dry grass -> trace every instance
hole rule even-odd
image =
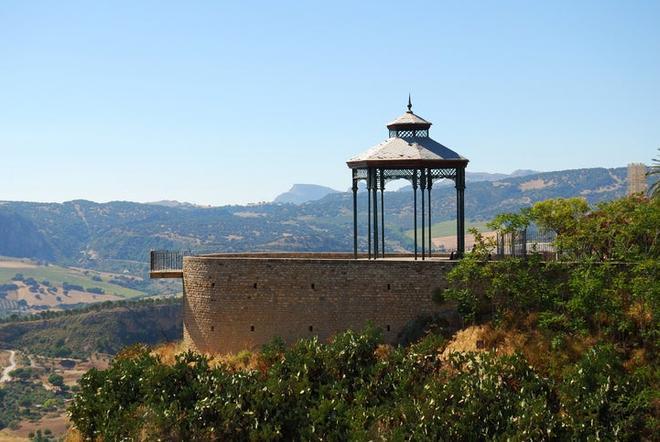
[[[29,438],[17,435],[10,430],[8,429],[4,429],[0,431],[0,441],[5,442],[18,442],[29,441]]]
[[[230,353],[222,355],[218,355],[212,356],[210,363],[211,367],[224,366],[235,371],[247,371],[256,370],[263,371],[266,369],[265,364],[259,353],[250,352],[246,349],[235,354]]]
[[[433,247],[440,248],[444,247],[447,250],[451,250],[456,248],[456,235],[449,235],[447,236],[440,236],[432,238]],[[466,250],[471,248],[475,242],[475,236],[472,234],[465,234],[465,244]],[[496,236],[496,232],[481,232],[485,239],[494,239]]]
[[[84,439],[80,432],[76,429],[72,427],[70,427],[68,431],[64,437],[63,442],[84,442]]]
[[[506,330],[492,327],[489,323],[485,325],[477,325],[468,327],[457,332],[446,346],[440,355],[441,359],[446,359],[451,353],[458,352],[478,352],[491,351],[500,355],[509,355],[523,349],[525,342],[525,338],[519,331]]]
[[[510,355],[518,352],[522,354],[533,367],[542,372],[553,372],[556,368],[577,361],[585,352],[599,341],[599,336],[586,336],[582,335],[564,336],[560,342],[553,344],[547,336],[534,327],[537,318],[531,316],[519,318],[514,326],[510,325],[505,328],[501,327],[496,327],[491,324],[477,325],[468,327],[457,332],[439,355],[440,359],[446,360],[449,354],[456,352],[478,352],[491,351],[498,355]],[[641,364],[645,361],[644,354],[639,354],[630,361],[631,366]]]
[[[554,186],[556,184],[554,180],[546,181],[542,179],[537,179],[524,182],[519,185],[519,189],[523,191],[541,189],[548,187]]]
[[[35,268],[38,266],[29,260],[23,259],[0,259],[0,268],[18,269],[31,268]]]
[[[629,371],[632,371],[636,369],[641,367],[648,366],[650,362],[647,359],[647,353],[645,349],[641,348],[640,349],[636,349],[632,351],[629,360],[624,363],[624,367]]]
[[[377,360],[382,361],[387,360],[391,354],[393,348],[391,345],[385,344],[379,344],[376,349],[374,353],[376,357]]]
[[[27,438],[30,433],[34,433],[39,429],[41,430],[50,429],[53,435],[57,437],[67,434],[70,426],[69,418],[65,411],[61,413],[56,413],[45,416],[38,420],[33,422],[24,420],[20,422],[20,427],[12,433],[14,436]]]
[[[214,367],[223,366],[235,371],[248,370],[265,370],[264,363],[259,353],[244,350],[237,353],[215,354],[206,354],[209,360],[209,366]],[[152,354],[159,357],[162,363],[170,365],[175,363],[177,355],[184,353],[187,349],[183,341],[164,343],[152,349]]]
[[[151,354],[159,357],[161,361],[165,364],[170,365],[174,364],[176,356],[186,351],[185,344],[184,346],[183,341],[176,341],[174,342],[169,342],[158,345],[152,349]]]
[[[631,305],[626,313],[629,318],[631,318],[640,329],[644,329],[652,326],[653,322],[653,311],[651,307],[640,301],[637,301]]]

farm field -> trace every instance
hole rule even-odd
[[[456,248],[456,223],[455,219],[432,224],[431,229],[431,236],[433,239],[433,246],[450,250]],[[471,221],[465,220],[465,230],[474,228],[481,232],[487,232],[490,230],[487,225],[487,221]],[[468,246],[474,242],[473,235],[467,234],[465,238],[467,248]],[[408,238],[413,238],[415,234],[415,229],[411,229],[404,232]],[[422,238],[421,220],[418,220],[418,225],[417,234],[418,238]]]
[[[65,283],[73,285],[81,286],[86,289],[91,288],[98,288],[103,289],[106,295],[114,295],[116,299],[122,298],[127,299],[145,295],[143,292],[107,282],[114,275],[79,269],[69,268],[51,264],[47,265],[39,265],[31,261],[8,258],[0,258],[0,284],[5,284],[10,283],[17,273],[22,274],[24,278],[33,278],[40,283],[47,280],[51,286],[62,287]],[[91,278],[95,275],[102,280],[95,280]],[[87,300],[83,300],[79,302],[94,302]],[[110,300],[112,299],[96,299],[99,300]]]
[[[456,224],[455,220],[448,220],[436,223],[433,223],[431,231],[432,231],[432,238],[455,235],[456,229]],[[490,230],[487,226],[487,221],[472,221],[466,220],[466,231],[471,228],[475,228],[481,232],[484,232]],[[414,234],[414,229],[410,229],[405,232],[409,238],[413,238]],[[418,236],[421,237],[421,219],[418,218]]]

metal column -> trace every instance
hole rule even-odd
[[[459,258],[464,256],[465,248],[465,232],[464,209],[465,172],[465,168],[456,168],[456,180],[455,185],[457,192],[457,199],[456,203],[457,207],[457,254]]]
[[[384,211],[384,198],[385,180],[384,173],[383,169],[380,169],[380,179],[381,201],[381,246],[382,244],[381,251],[381,255],[384,259],[385,255],[385,242]]]
[[[353,229],[354,237],[353,241],[354,255],[354,259],[357,259],[358,253],[358,239],[357,216],[357,200],[358,182],[356,178],[357,170],[353,168],[352,172],[353,178],[352,188],[353,194]]]
[[[374,234],[374,258],[377,259],[379,255],[378,234],[378,203],[377,199],[378,183],[378,169],[374,168],[372,175],[373,183],[372,187],[373,197],[373,222],[374,226],[373,230]]]
[[[425,169],[421,169],[421,187],[420,185],[421,193],[421,217],[422,225],[421,223],[422,245],[422,260],[426,259],[425,258],[425,250],[426,246],[425,239],[425,198],[426,176]]]
[[[428,168],[427,175],[427,180],[428,202],[428,257],[431,258],[432,244],[432,225],[431,221],[432,203],[431,197],[432,181],[432,170]]]
[[[367,169],[367,194],[368,204],[367,217],[367,221],[368,253],[368,259],[371,259],[371,254],[372,250],[371,243],[371,169]]]
[[[414,259],[417,260],[418,253],[417,244],[418,246],[417,235],[417,189],[418,185],[417,180],[417,169],[414,169],[413,174],[412,182],[413,190],[413,201],[414,223]]]

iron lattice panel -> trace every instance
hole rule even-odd
[[[414,137],[415,134],[413,130],[401,130],[397,131],[397,136],[400,138],[410,138]]]
[[[406,180],[412,183],[416,173],[417,181],[421,186],[422,178],[422,169],[417,169],[413,168],[409,169],[384,169],[376,168],[377,174],[376,183],[379,189],[380,188],[381,176],[381,172],[384,183],[400,179]],[[431,184],[436,181],[444,179],[456,180],[457,172],[455,168],[443,168],[441,169],[423,169],[427,172],[425,178],[431,180]],[[354,180],[358,181],[363,180],[368,181],[368,168],[360,168],[358,169],[354,169]]]
[[[431,177],[432,181],[443,179],[448,179],[455,180],[457,174],[456,169],[452,168],[446,169],[431,169]]]
[[[389,133],[390,137],[408,138],[419,137],[428,137],[429,133],[428,129],[420,129],[418,130],[390,130]]]
[[[355,173],[354,174],[354,179],[358,181],[363,180],[367,180],[368,176],[368,169],[366,168],[360,168],[358,169],[354,169]]]
[[[404,179],[412,182],[414,172],[413,169],[383,169],[384,177],[386,182],[392,181],[400,179]]]

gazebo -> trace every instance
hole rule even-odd
[[[389,138],[363,153],[348,160],[347,164],[352,171],[354,242],[354,258],[358,258],[357,194],[359,180],[366,180],[368,207],[368,259],[385,257],[384,200],[385,185],[388,181],[403,179],[410,181],[413,189],[414,257],[418,260],[418,220],[417,199],[418,187],[421,191],[421,260],[431,256],[431,192],[434,180],[449,179],[454,180],[456,191],[457,225],[457,257],[463,256],[465,245],[464,207],[465,169],[469,160],[429,137],[429,130],[432,123],[413,113],[411,100],[409,95],[407,111],[397,119],[388,124]],[[380,189],[380,242],[379,233],[378,191]],[[425,192],[428,199],[428,213],[426,213]]]

